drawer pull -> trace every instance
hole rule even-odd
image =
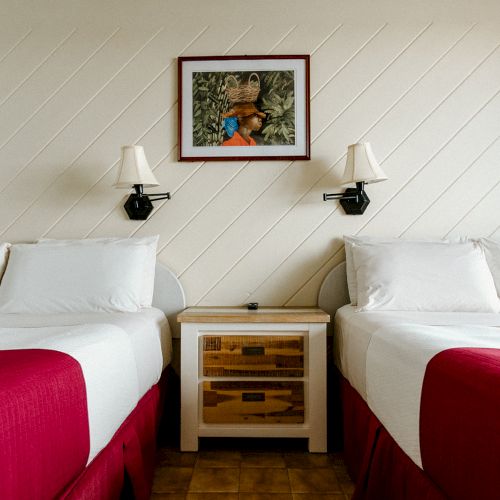
[[[255,356],[261,355],[265,355],[265,347],[263,346],[243,346],[242,349],[242,355]]]
[[[258,402],[265,401],[265,394],[264,392],[254,393],[247,393],[243,392],[242,395],[242,402]]]

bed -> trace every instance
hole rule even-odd
[[[367,308],[351,305],[344,262],[331,271],[324,281],[319,294],[320,307],[335,316],[333,357],[340,381],[340,397],[342,406],[344,449],[348,469],[356,484],[354,499],[443,499],[498,498],[500,487],[500,453],[500,315],[493,301],[481,311],[391,310],[392,306]],[[490,267],[495,278],[495,263],[489,260]],[[480,306],[459,306],[471,309],[484,307],[484,300]],[[401,270],[400,262],[391,260],[392,265]],[[482,289],[490,287],[491,283],[479,283]],[[377,282],[386,286],[385,275]],[[448,304],[444,308],[454,309]]]
[[[114,280],[117,287],[110,295],[112,300],[118,299],[111,308],[101,307],[106,295],[98,290],[100,303],[85,304],[76,293],[77,302],[71,303],[73,290],[67,290],[57,281],[50,289],[65,293],[67,299],[59,304],[48,288],[43,299],[36,298],[36,307],[31,311],[30,295],[40,296],[40,275],[31,289],[25,281],[18,287],[27,303],[21,304],[8,267],[19,265],[28,281],[38,272],[41,263],[32,257],[33,244],[10,247],[11,256],[0,289],[7,288],[11,303],[0,293],[0,495],[4,499],[37,499],[62,498],[73,499],[118,498],[122,495],[143,499],[150,498],[158,425],[171,377],[171,329],[177,328],[175,317],[185,306],[182,287],[172,272],[162,265],[154,265],[157,239],[149,240],[145,251],[142,242],[130,251],[130,240],[107,239],[97,242],[113,249],[108,256],[116,260],[116,251],[131,252],[141,267],[146,260],[143,251],[149,252],[151,293],[149,307],[142,307],[143,289],[137,297],[137,309],[115,311],[135,298],[125,292],[123,277],[105,276],[110,262],[91,262],[91,268],[97,270],[97,287]],[[57,268],[71,272],[75,256],[79,259],[90,250],[72,242],[70,250],[48,245],[46,252],[57,255]],[[21,250],[29,252],[30,260],[20,258]],[[84,275],[88,272],[83,264],[78,272]],[[80,288],[75,279],[71,288]],[[44,257],[48,269],[53,264]],[[128,278],[137,279],[138,275],[132,273]],[[96,255],[102,255],[102,249],[97,248]]]

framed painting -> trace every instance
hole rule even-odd
[[[179,161],[231,160],[310,160],[309,55],[279,55],[268,56],[182,57],[178,59],[179,147]]]

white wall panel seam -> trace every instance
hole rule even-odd
[[[359,54],[388,26],[388,23],[385,23],[377,29],[348,59],[341,65],[337,69],[311,96],[311,100],[315,98],[332,80],[338,76],[346,66],[352,62]],[[321,135],[321,132],[317,135]],[[337,31],[336,29],[334,33]]]
[[[477,208],[480,204],[482,203],[477,203],[470,208],[450,229],[444,236],[444,238],[448,237],[454,229],[458,227],[463,220],[467,218],[467,216]],[[500,184],[500,180],[499,180],[485,192],[482,198],[481,202],[483,202]],[[500,226],[496,226],[498,227],[488,236],[490,236],[496,232]]]
[[[224,190],[227,186],[242,170],[248,166],[249,162],[245,162],[244,165],[237,169],[229,178],[229,179],[222,184],[219,189],[216,190],[204,205],[200,206],[200,208],[192,215],[190,217],[174,234],[170,236],[168,240],[165,244],[161,246],[157,253],[161,253],[161,252],[172,240],[176,238],[178,234],[182,232],[189,223],[199,215],[214,198],[216,198],[219,193]]]
[[[44,233],[44,236],[53,229],[79,202],[106,176],[110,170],[118,164],[119,160],[117,160],[90,186],[88,190],[79,197]],[[176,99],[163,114],[161,114],[145,132],[134,141],[135,144],[142,139],[167,115],[174,109],[177,103]],[[107,212],[103,216],[84,236],[84,238],[89,237],[92,232],[97,229],[102,222],[104,222],[111,213],[123,203],[121,201]],[[174,58],[154,79],[129,105],[133,104],[142,93],[149,87],[163,74],[170,68],[175,61]],[[206,32],[209,26],[207,25],[183,48],[179,55],[183,53],[197,40]],[[152,167],[153,171],[169,156],[176,147],[175,144],[163,158]],[[142,227],[143,223],[136,228],[136,230],[129,236],[131,236]],[[157,207],[160,208],[166,202],[162,201]]]
[[[12,47],[2,56],[0,58],[0,64],[21,44],[25,39],[33,33],[33,29],[31,28],[23,35],[22,35],[20,39],[14,43]]]
[[[433,109],[408,133],[396,147],[386,155],[382,161],[387,160],[407,138],[411,136],[432,114],[444,104],[446,100],[458,90],[496,51],[497,51],[500,46],[500,44],[498,44],[476,65],[469,72]]]
[[[162,29],[157,32],[136,52],[132,58],[128,60],[122,68],[94,95],[64,126],[23,168],[18,171],[16,175],[4,188],[0,190],[0,194],[5,190],[20,173],[24,171],[45,148],[65,129],[102,90],[109,85],[110,81],[114,78],[164,29]],[[60,178],[66,171],[72,167],[75,163],[99,138],[125,111],[139,96],[137,97],[126,107],[79,153],[54,179],[53,182]],[[49,185],[30,202],[26,205],[25,209],[18,214],[0,233],[1,236],[11,227],[42,197],[44,193],[50,189],[51,185]],[[151,82],[146,88],[150,86],[154,82]],[[139,95],[140,95],[146,90],[144,89]]]
[[[443,193],[447,191],[459,181],[478,161],[489,150],[500,140],[500,134],[484,148],[481,151],[462,171],[459,175],[448,184],[443,190]],[[427,206],[415,219],[410,222],[399,235],[398,237],[402,237],[416,222],[436,204],[440,200],[440,195],[434,199],[432,203]],[[471,210],[476,206],[474,205]]]
[[[312,56],[314,54],[324,46],[343,26],[343,23],[340,23],[312,50],[310,55]]]
[[[73,79],[78,73],[96,54],[102,50],[105,46],[118,32],[121,28],[117,28],[109,35],[105,39],[64,81],[37,107],[26,120],[21,123],[18,127],[0,146],[0,151],[25,127],[36,115],[43,108],[63,89],[65,85]]]
[[[105,84],[101,86],[97,92],[82,106],[79,109],[50,139],[16,174],[16,175],[0,189],[0,194],[7,189],[7,188],[28,166],[32,164],[37,157],[62,133],[91,102],[112,82],[115,77],[120,74],[130,62],[163,30],[159,30],[144,44],[136,51],[132,57],[128,59],[124,65],[116,72],[113,75]],[[8,228],[6,228],[1,234]]]
[[[299,25],[293,25],[268,51],[267,53],[270,54],[293,32],[297,27]]]
[[[20,81],[18,85],[14,87],[0,103],[0,108],[24,85],[25,85],[28,80],[53,56],[77,31],[75,27],[71,32],[62,39],[42,60],[30,71],[27,76]]]

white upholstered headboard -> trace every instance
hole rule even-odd
[[[163,310],[168,319],[174,337],[180,337],[180,326],[177,322],[177,314],[185,308],[185,295],[181,284],[173,272],[161,263],[156,263],[155,282],[153,300],[153,306]]]
[[[327,275],[323,281],[319,291],[318,300],[318,306],[326,312],[330,314],[332,321],[337,309],[350,302],[347,285],[346,270],[346,263],[342,262],[333,268]]]

